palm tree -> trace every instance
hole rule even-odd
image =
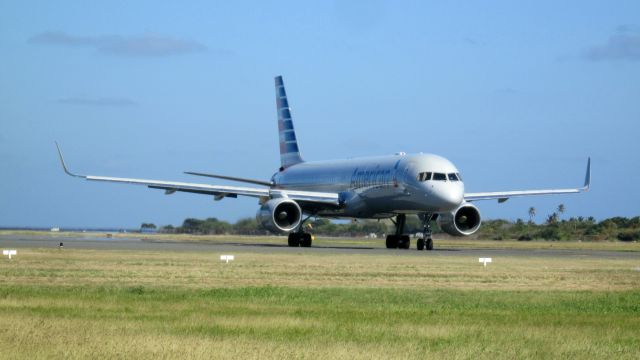
[[[529,221],[527,225],[527,235],[530,239],[531,237],[530,232],[530,228],[533,223],[533,217],[534,219],[536,215],[536,211],[535,207],[530,207],[528,211],[529,219]]]
[[[557,211],[560,216],[565,213],[566,209],[564,204],[559,204],[561,205],[558,205]]]
[[[536,211],[535,207],[530,207],[528,211],[529,218],[530,218],[529,222],[532,223],[533,221],[533,217],[534,219],[536,215]]]

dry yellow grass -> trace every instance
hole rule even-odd
[[[269,254],[246,252],[236,253],[236,260],[228,264],[219,261],[219,254],[215,252],[161,252],[101,250],[53,249],[21,249],[20,256],[11,261],[0,261],[0,284],[45,284],[71,286],[84,285],[134,285],[197,288],[257,286],[265,285],[299,287],[362,287],[475,289],[500,290],[583,290],[598,291],[640,289],[640,262],[635,259],[603,259],[578,256],[545,258],[541,257],[511,257],[497,258],[484,269],[475,256],[403,256],[403,252],[390,252],[384,255],[323,254],[306,252]]]

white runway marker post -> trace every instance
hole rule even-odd
[[[479,258],[479,261],[481,264],[482,262],[485,268],[487,265],[487,263],[491,263],[492,262],[492,258]]]
[[[12,256],[18,255],[16,250],[3,250],[3,255],[9,257],[9,259],[12,259]]]
[[[229,261],[233,261],[234,259],[234,255],[221,255],[220,258],[221,261],[226,261],[226,263],[229,263]]]

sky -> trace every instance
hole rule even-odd
[[[268,180],[279,166],[278,141],[273,78],[283,74],[302,155],[309,161],[396,153],[435,153],[450,159],[463,175],[467,192],[582,186],[588,156],[592,158],[592,188],[587,194],[513,199],[501,204],[494,201],[477,203],[484,218],[527,219],[529,206],[536,207],[539,222],[563,203],[566,216],[639,216],[640,142],[640,3],[636,1],[371,1],[200,1],[178,2],[138,1],[1,1],[0,9],[0,226],[135,227],[144,222],[179,225],[187,217],[213,217],[230,221],[253,216],[259,206],[254,198],[225,199],[217,203],[209,196],[176,193],[172,195],[139,186],[90,182],[66,176],[60,167],[53,141],[59,141],[70,169],[85,174],[197,182],[214,181],[182,174],[189,170]]]

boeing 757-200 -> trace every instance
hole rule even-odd
[[[577,193],[587,191],[590,185],[590,158],[588,161],[584,185],[580,188],[471,193],[465,193],[462,178],[457,168],[448,160],[440,156],[429,154],[408,155],[400,152],[394,155],[329,161],[305,162],[301,156],[282,77],[278,75],[275,79],[275,86],[281,166],[269,181],[265,181],[196,172],[185,172],[192,175],[229,180],[255,185],[251,187],[229,186],[74,174],[68,168],[57,144],[59,156],[64,170],[69,175],[93,181],[102,181],[143,185],[153,189],[162,189],[167,194],[186,192],[213,196],[215,200],[245,196],[258,198],[260,206],[256,216],[258,222],[271,231],[278,233],[288,233],[288,245],[294,247],[311,247],[313,237],[304,230],[303,225],[310,217],[382,219],[390,218],[395,225],[395,233],[387,236],[386,247],[408,249],[410,245],[410,238],[404,231],[406,215],[417,214],[424,224],[423,237],[417,240],[417,250],[433,250],[430,221],[436,220],[444,232],[456,236],[467,236],[476,232],[481,226],[481,214],[473,202],[481,200],[495,200],[503,202],[512,197]]]

